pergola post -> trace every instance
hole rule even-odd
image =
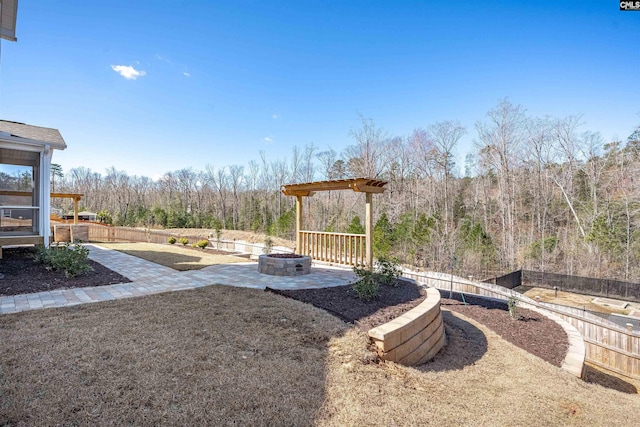
[[[79,205],[79,201],[80,199],[76,197],[74,197],[74,224],[77,224],[78,222]]]
[[[373,226],[372,203],[372,193],[366,192],[365,228],[366,236],[366,251],[365,256],[367,267],[372,270],[373,267],[373,253],[372,236]]]
[[[301,195],[297,195],[296,198],[296,253],[301,254],[302,244],[302,238],[301,240],[302,235],[301,233],[302,227],[303,205],[302,200],[303,200]]]

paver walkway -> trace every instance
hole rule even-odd
[[[93,244],[86,244],[90,251],[90,258],[128,278],[133,282],[105,286],[55,290],[29,294],[0,297],[0,314],[10,313],[50,307],[61,307],[175,291],[190,289],[216,284],[257,289],[268,287],[281,290],[306,289],[346,285],[355,281],[355,276],[352,271],[334,267],[313,267],[310,275],[291,277],[279,277],[260,274],[256,262],[213,265],[202,269],[182,272],[113,250],[104,248]]]

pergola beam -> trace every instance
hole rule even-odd
[[[354,178],[350,179],[321,181],[297,184],[282,185],[282,191],[284,195],[291,196],[301,195],[305,196],[312,195],[303,193],[311,193],[319,191],[344,190],[352,190],[356,192],[360,192],[383,193],[385,189],[383,188],[388,182],[370,178]]]

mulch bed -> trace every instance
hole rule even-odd
[[[564,360],[568,347],[568,338],[562,327],[554,321],[537,312],[522,308],[517,308],[517,313],[521,320],[515,320],[510,316],[506,302],[486,299],[465,294],[466,306],[462,300],[460,294],[453,293],[454,299],[448,299],[449,291],[441,291],[441,304],[443,308],[460,313],[484,325],[509,342],[550,363],[559,367]]]
[[[449,291],[442,292],[442,308],[460,313],[479,322],[506,340],[556,366],[561,366],[568,348],[568,338],[562,327],[550,319],[534,311],[518,308],[521,320],[512,319],[509,314],[506,302],[496,301],[465,295],[466,305],[458,294],[453,292],[453,299],[448,299]],[[349,285],[329,288],[283,291],[268,289],[269,291],[307,303],[327,311],[347,322],[356,324],[365,331],[391,320],[421,303],[426,297],[424,290],[410,281],[399,280],[399,287],[380,286],[380,293],[377,298],[369,302],[361,301]]]
[[[280,290],[268,289],[269,291],[295,299],[315,306],[331,313],[346,322],[355,324],[365,331],[391,320],[421,303],[426,297],[425,291],[410,281],[397,280],[398,287],[388,286],[380,286],[378,297],[371,301],[365,302],[360,299],[350,285],[317,289],[291,290]]]
[[[17,247],[3,249],[0,261],[0,296],[6,296],[62,289],[93,286],[99,286],[131,282],[127,278],[91,260],[87,261],[93,269],[93,271],[68,279],[63,271],[50,271],[43,264],[39,264],[34,261],[35,251],[33,247]]]

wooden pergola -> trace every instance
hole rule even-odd
[[[74,224],[77,224],[78,220],[79,202],[85,194],[77,193],[50,193],[50,198],[69,198],[74,200]],[[33,193],[30,191],[16,191],[0,190],[0,196],[12,196],[27,197],[31,197]],[[15,208],[21,208],[19,206]]]
[[[350,190],[361,193],[365,193],[366,202],[365,225],[365,243],[364,247],[365,259],[365,263],[370,268],[373,264],[373,253],[372,238],[373,224],[372,195],[384,193],[387,182],[371,178],[353,178],[349,179],[332,180],[295,184],[282,185],[282,193],[287,196],[296,196],[296,250],[300,251],[303,245],[302,244],[303,209],[302,198],[313,196],[316,192],[338,190]],[[345,235],[342,233],[326,233],[334,236],[341,235]]]

